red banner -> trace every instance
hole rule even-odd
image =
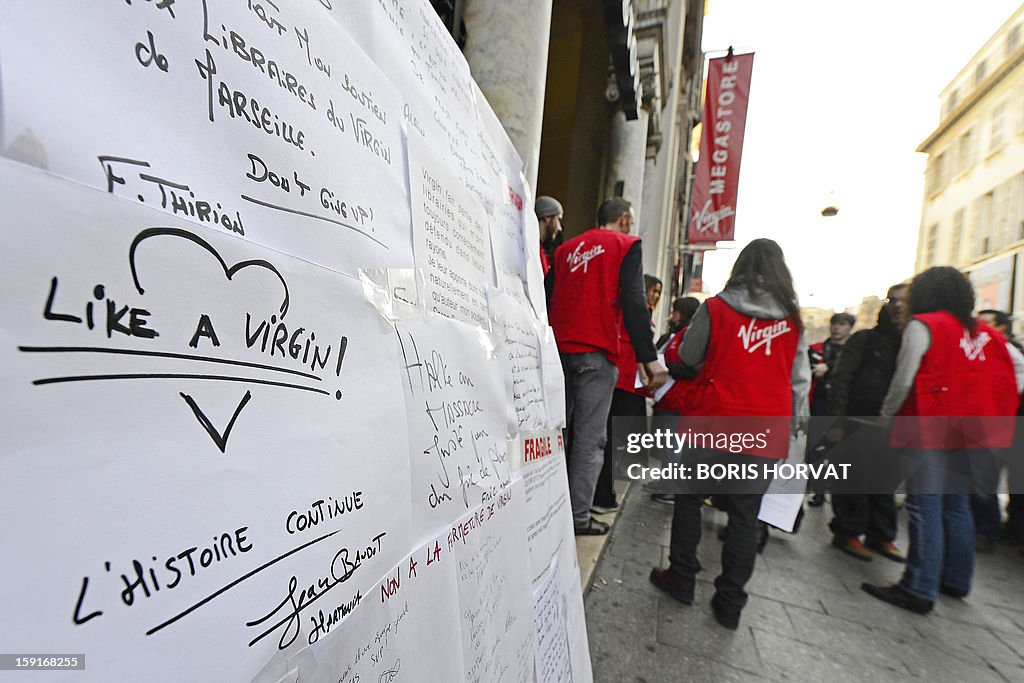
[[[709,59],[699,157],[696,168],[687,238],[690,243],[711,243],[721,240],[733,240],[741,156],[753,59],[753,53]]]

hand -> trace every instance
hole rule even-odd
[[[815,379],[820,379],[827,373],[829,369],[827,364],[823,363],[819,363],[814,365],[812,369],[812,374]]]
[[[809,433],[810,417],[805,415],[803,416],[794,415],[791,420],[790,431],[792,437],[797,437],[801,432],[805,434]]]
[[[641,364],[642,373],[645,378],[647,388],[654,390],[658,389],[665,384],[669,376],[667,367],[659,359]]]

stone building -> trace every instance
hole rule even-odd
[[[1024,5],[1004,23],[942,91],[939,125],[917,149],[928,155],[925,190],[916,261],[916,272],[934,265],[952,265],[967,273],[975,286],[979,309],[995,308],[1024,314],[1024,279],[1019,272],[1024,266],[1024,69]]]

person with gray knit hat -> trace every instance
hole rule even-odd
[[[540,236],[540,256],[543,272],[546,276],[550,268],[550,260],[544,246],[552,242],[562,230],[561,220],[563,216],[563,207],[559,201],[549,196],[539,196],[535,203],[535,212],[538,220]]]

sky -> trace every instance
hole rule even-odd
[[[883,296],[888,286],[913,275],[922,203],[926,156],[914,150],[938,126],[941,91],[1020,5],[1020,0],[793,0],[784,4],[755,0],[709,0],[701,47],[710,59],[734,45],[736,52],[755,52],[739,186],[735,241],[706,256],[704,270],[705,291],[715,293],[723,287],[738,251],[753,238],[771,237],[783,247],[802,305],[841,309],[858,305],[866,295]],[[824,218],[819,211],[830,204],[839,208],[838,216]]]

